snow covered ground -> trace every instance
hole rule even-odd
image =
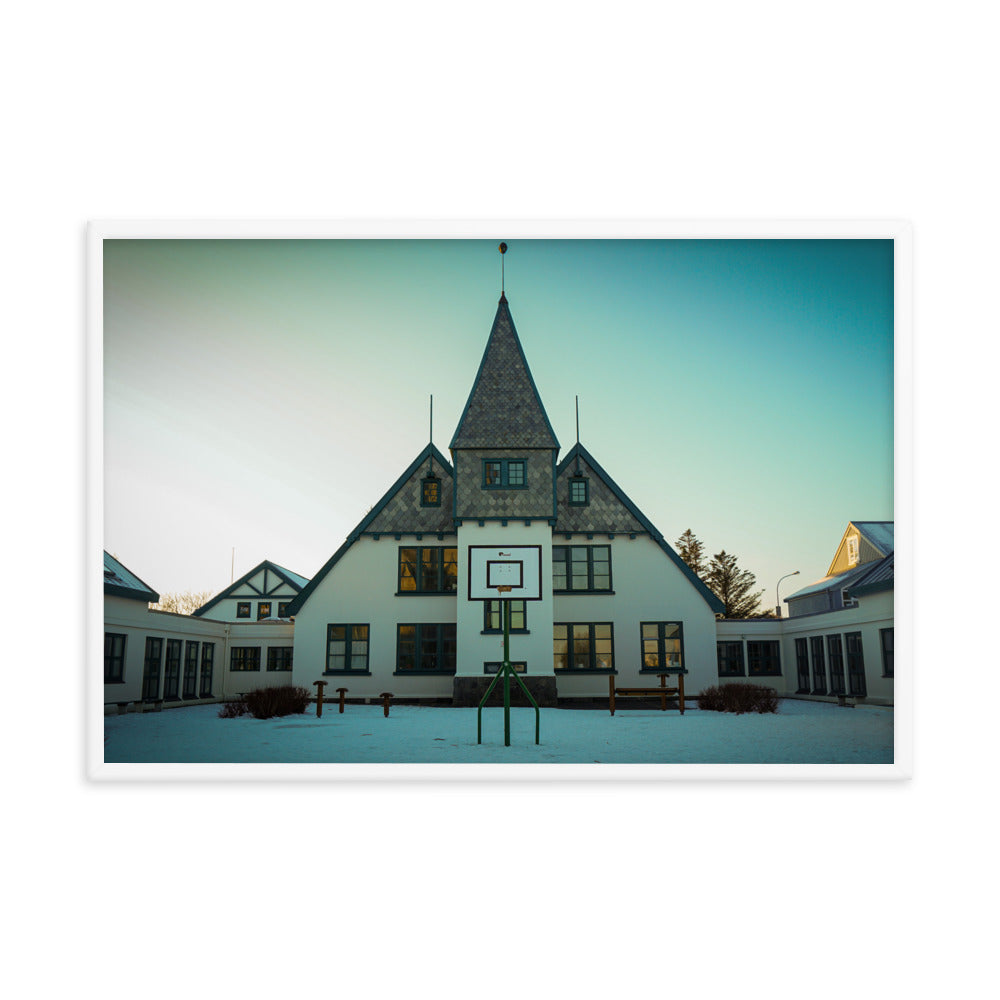
[[[777,714],[740,716],[689,709],[682,717],[675,711],[620,709],[613,718],[606,710],[542,709],[540,720],[540,744],[535,746],[535,715],[532,709],[511,709],[511,747],[504,746],[503,709],[483,710],[483,743],[477,744],[477,709],[393,706],[387,719],[379,706],[348,705],[342,715],[331,705],[318,720],[313,709],[303,715],[264,720],[219,718],[217,704],[104,718],[104,763],[185,764],[587,764],[893,764],[893,709],[873,706],[847,707],[782,699]]]

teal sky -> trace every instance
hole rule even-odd
[[[316,572],[427,443],[429,396],[434,395],[433,442],[445,453],[472,385],[494,317],[500,290],[499,232],[494,240],[104,240],[105,546],[157,591],[219,590],[229,584],[234,547],[236,578],[266,558],[308,577]],[[580,399],[580,440],[671,543],[689,526],[712,554],[726,548],[755,574],[769,606],[779,577],[798,568],[802,576],[782,583],[781,597],[824,574],[848,520],[893,519],[893,249],[891,240],[508,240],[505,282],[511,313],[546,412],[565,453],[575,442],[574,396]]]

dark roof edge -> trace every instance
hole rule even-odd
[[[201,616],[209,609],[231,595],[232,591],[241,586],[254,575],[263,569],[271,569],[278,577],[298,591],[302,589],[300,584],[288,576],[288,572],[269,560],[265,559],[242,577],[197,609],[192,612],[192,616]]]
[[[434,445],[430,442],[348,536],[343,544],[312,578],[309,582],[289,604],[287,612],[290,616],[297,614],[319,584],[392,499],[429,456],[437,462],[448,475],[454,478],[454,470],[449,462]]]
[[[561,476],[568,465],[579,455],[598,474],[619,500],[636,519],[695,587],[714,613],[724,613],[725,605],[687,564],[664,538],[662,534],[638,508],[586,449],[577,442],[557,467],[557,479]]]
[[[104,594],[107,596],[113,596],[136,600],[145,603],[155,603],[159,601],[160,595],[149,589],[142,591],[135,588],[123,587],[105,582],[104,587]]]

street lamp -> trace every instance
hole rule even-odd
[[[785,579],[791,576],[798,575],[800,571],[796,570],[780,578],[776,587],[776,615],[779,619],[781,616],[781,608],[780,601],[778,597],[778,588],[780,587],[780,583]]]

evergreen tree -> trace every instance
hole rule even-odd
[[[758,612],[760,598],[764,590],[754,591],[756,580],[755,575],[749,571],[738,567],[736,556],[728,554],[724,550],[712,558],[704,581],[725,606],[724,617],[729,618],[746,618]]]
[[[680,537],[677,541],[677,552],[684,561],[699,577],[703,579],[706,570],[703,544],[697,538],[689,527]]]

